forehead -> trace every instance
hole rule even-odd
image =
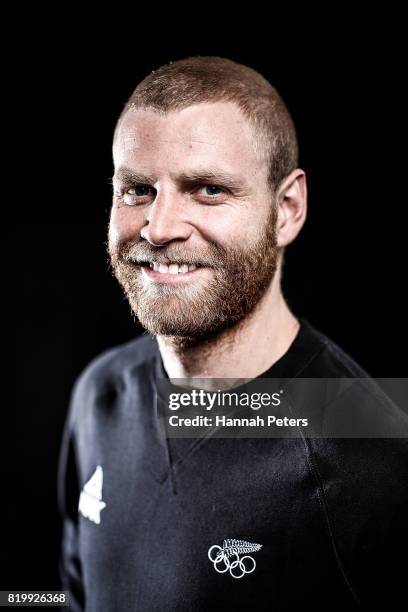
[[[192,105],[184,109],[163,114],[150,110],[128,110],[119,127],[113,148],[115,166],[125,165],[130,166],[137,164],[140,171],[140,164],[149,165],[149,171],[157,171],[185,169],[186,165],[194,165],[216,164],[226,171],[242,171],[255,173],[259,171],[259,161],[255,151],[255,133],[250,123],[235,104],[230,102],[217,102]]]

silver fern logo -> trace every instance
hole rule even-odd
[[[231,576],[238,579],[243,577],[246,574],[252,573],[256,567],[256,562],[254,558],[246,553],[258,552],[262,547],[262,545],[248,542],[244,540],[230,539],[224,539],[222,547],[218,545],[211,546],[208,551],[208,557],[213,564],[215,570],[219,573],[226,573],[228,570]]]

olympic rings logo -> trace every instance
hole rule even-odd
[[[222,547],[217,545],[212,545],[208,551],[208,558],[213,564],[215,570],[219,573],[226,573],[228,570],[232,577],[237,579],[241,578],[246,574],[252,573],[256,567],[256,560],[251,556],[245,555],[240,558],[237,551],[229,551]]]

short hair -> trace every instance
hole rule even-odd
[[[141,110],[150,109],[163,113],[180,110],[195,104],[225,101],[235,103],[255,129],[256,138],[255,147],[269,167],[268,182],[273,193],[285,177],[298,166],[298,144],[295,126],[287,107],[278,92],[261,74],[249,67],[225,58],[210,56],[194,56],[166,64],[153,71],[139,83],[126,103],[117,121],[114,136],[115,140],[122,119],[129,109]]]

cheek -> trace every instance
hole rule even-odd
[[[259,215],[253,214],[249,208],[245,207],[236,208],[228,207],[215,207],[212,209],[210,208],[196,220],[195,225],[199,232],[207,239],[213,240],[222,245],[227,247],[232,244],[239,245],[247,243],[249,244],[255,241],[259,232]]]
[[[130,239],[140,238],[140,232],[143,226],[143,214],[137,209],[129,207],[118,207],[114,205],[111,210],[109,226],[109,240],[114,243]]]

